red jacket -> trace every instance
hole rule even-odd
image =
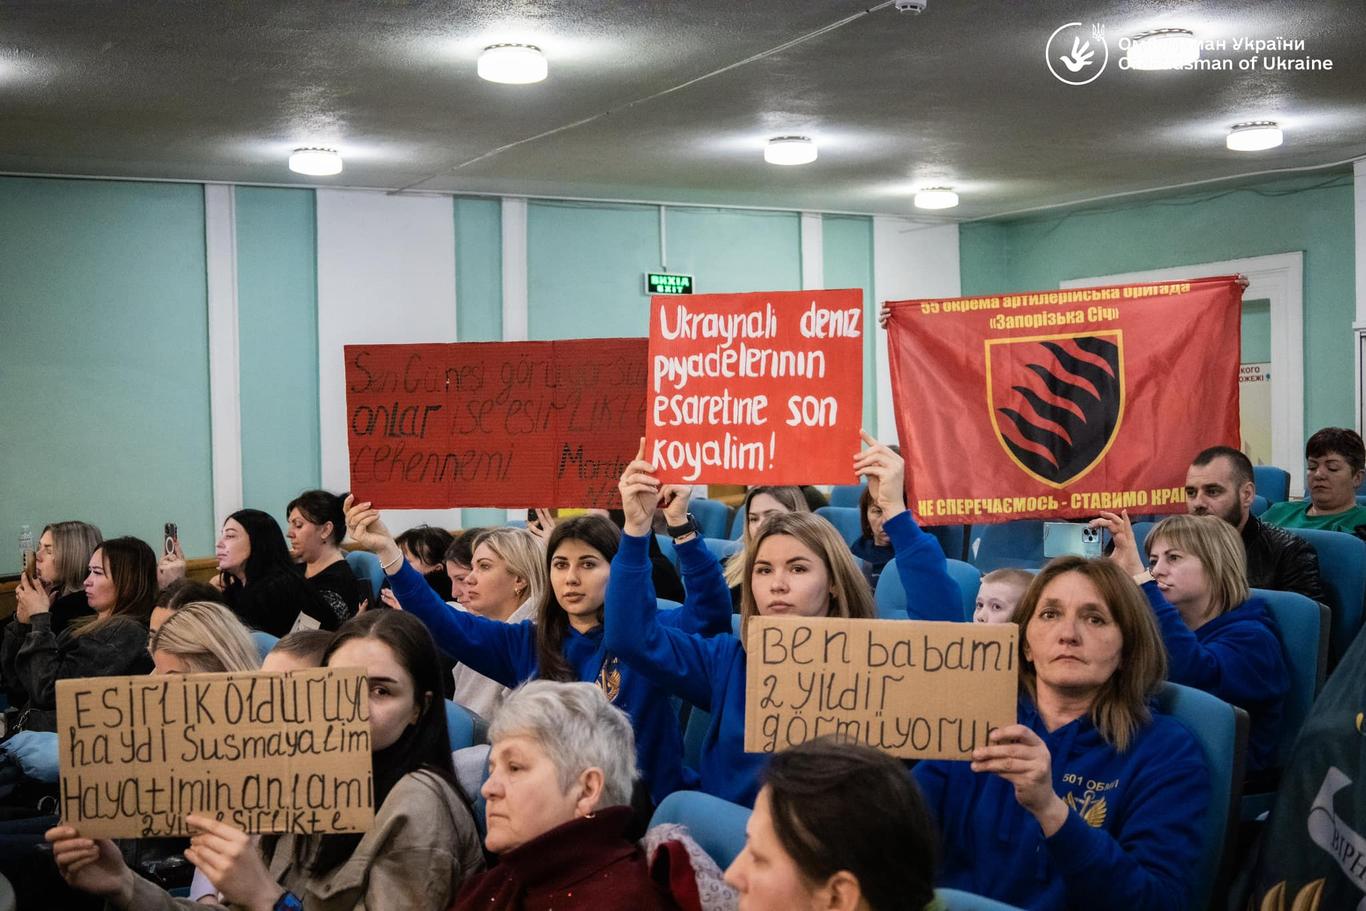
[[[622,835],[632,816],[629,807],[609,808],[562,825],[501,856],[498,865],[464,884],[451,911],[575,911],[678,911],[679,906],[665,887],[654,881],[641,847]]]

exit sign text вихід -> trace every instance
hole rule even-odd
[[[692,275],[661,273],[645,273],[646,293],[650,295],[681,294],[692,294],[694,289],[694,279]]]

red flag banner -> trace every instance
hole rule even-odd
[[[887,329],[897,427],[907,465],[908,495],[918,518],[926,525],[999,522],[1022,518],[1082,518],[1106,510],[1157,513],[1185,511],[1184,479],[1191,458],[1206,446],[1239,444],[1238,382],[1242,287],[1236,276],[1191,281],[1099,287],[963,298],[890,302]]]
[[[864,332],[862,290],[845,290],[652,297],[649,351],[650,399],[646,454],[665,483],[720,483],[784,485],[853,482],[852,455],[859,447],[858,431],[862,421],[862,352]]]
[[[387,508],[505,507],[619,507],[617,479],[636,451],[644,431],[646,396],[646,339],[628,338],[532,342],[389,345],[347,345],[345,351],[351,489],[357,498]]]

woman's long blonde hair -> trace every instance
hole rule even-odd
[[[789,512],[810,513],[809,505],[800,487],[794,486],[756,486],[748,490],[739,510],[745,517],[740,540],[746,553],[752,548],[753,542],[748,519],[748,511],[753,499],[762,493],[770,496],[787,508]],[[732,588],[740,586],[748,572],[743,557],[732,556],[724,567],[727,585]]]
[[[752,585],[753,571],[760,545],[771,536],[789,535],[818,555],[824,564],[833,589],[826,616],[860,619],[872,619],[876,613],[872,594],[844,539],[826,519],[803,510],[774,516],[764,522],[752,543],[743,553],[743,560],[732,558],[733,562],[742,563],[744,569],[741,590],[741,637],[742,646],[747,638],[749,620],[758,613]]]
[[[149,652],[165,651],[182,659],[193,673],[224,672],[241,672],[257,670],[260,664],[259,651],[246,628],[228,608],[218,603],[200,601],[188,603],[172,613],[152,635],[149,644]]]
[[[539,604],[549,584],[545,560],[545,551],[535,536],[525,529],[510,527],[498,527],[481,532],[473,542],[471,550],[477,549],[481,545],[485,545],[505,562],[511,575],[526,582],[527,590],[522,594],[523,603]]]
[[[58,597],[81,590],[88,571],[89,560],[103,540],[101,532],[96,526],[80,521],[63,521],[50,524],[43,531],[52,535],[56,578],[54,589]]]

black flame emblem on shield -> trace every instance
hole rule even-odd
[[[1090,335],[987,341],[990,407],[999,440],[1023,470],[1051,486],[1060,487],[1087,473],[1105,455],[1120,423],[1123,407],[1122,335],[1117,331]],[[1005,358],[1022,365],[1033,377],[1006,369]],[[1069,346],[1087,356],[1078,356]]]

